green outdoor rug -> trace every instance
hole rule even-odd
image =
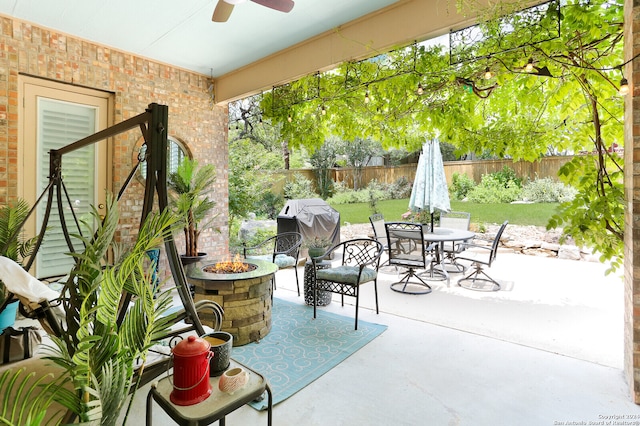
[[[262,374],[268,381],[273,393],[273,405],[285,400],[324,374],[386,330],[386,326],[359,320],[358,330],[354,330],[354,319],[319,310],[315,321],[313,317],[313,307],[274,298],[272,313],[272,328],[269,334],[259,342],[252,343],[232,349],[232,358]],[[266,396],[264,400],[250,403],[255,409],[262,410],[267,408]]]

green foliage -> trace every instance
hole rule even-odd
[[[521,195],[523,200],[538,203],[543,203],[547,202],[551,203],[566,202],[571,201],[575,197],[576,191],[574,188],[549,178],[537,178],[534,180],[527,183],[523,186]]]
[[[253,233],[246,233],[244,237],[240,233],[241,222],[236,221],[233,225],[233,227],[230,231],[229,245],[231,254],[236,254],[243,255],[243,246],[250,247],[256,246],[268,238],[276,235],[277,231],[276,227],[267,227],[255,229]],[[271,253],[272,246],[268,247],[263,247],[264,252],[253,251],[254,254],[266,254]]]
[[[56,424],[60,424],[64,413],[47,413],[47,409],[52,404],[54,396],[59,388],[63,388],[68,381],[68,377],[62,376],[56,379],[52,372],[36,378],[34,371],[23,376],[26,370],[24,368],[7,369],[0,374],[0,394],[2,398],[0,402],[0,424],[10,426],[34,426]]]
[[[337,156],[339,152],[339,147],[340,141],[335,138],[329,138],[317,149],[311,155],[310,160],[315,172],[317,180],[317,185],[321,198],[326,199],[332,195],[333,189],[333,182],[331,178],[330,170],[336,162]]]
[[[237,217],[246,217],[249,212],[263,212],[268,215],[272,213],[265,204],[272,181],[266,173],[261,173],[258,180],[255,172],[271,170],[281,163],[275,152],[267,150],[264,146],[254,143],[249,139],[237,139],[230,142],[229,151],[229,175],[228,179],[229,191],[229,202],[230,230]]]
[[[293,179],[287,181],[284,186],[284,199],[297,199],[318,198],[318,194],[314,190],[312,181],[306,178],[300,173],[294,173]]]
[[[0,208],[0,254],[13,260],[21,264],[23,260],[32,254],[37,237],[29,238],[24,238],[24,232],[21,228],[29,213],[31,208],[29,204],[23,199],[17,199]]]
[[[514,170],[505,165],[502,170],[492,173],[493,178],[506,188],[517,186],[518,188],[522,188],[522,179],[517,176]]]
[[[573,200],[561,204],[558,214],[554,215],[547,227],[563,227],[563,235],[572,237],[577,244],[592,246],[601,256],[601,262],[610,261],[611,267],[609,273],[622,266],[624,247],[624,193],[623,174],[622,169],[607,175],[606,185],[593,186],[593,182],[598,180],[594,175],[598,173],[597,167],[589,167],[584,163],[595,163],[599,160],[593,156],[576,157],[561,168],[560,175],[564,182],[576,188],[578,192]]]
[[[455,152],[456,152],[456,147],[452,144],[444,142],[443,141],[440,145],[441,154],[442,154],[443,161],[454,161],[458,159],[458,157]]]
[[[369,196],[368,202],[369,204],[370,213],[373,214],[379,213],[378,206],[378,201],[382,199],[386,195],[384,191],[383,185],[379,184],[374,178],[367,186],[367,189]]]
[[[375,192],[371,191],[369,191],[369,209],[371,214],[375,214],[379,213],[378,204],[379,199],[375,196]]]
[[[409,154],[405,148],[400,148],[398,149],[394,148],[390,148],[387,152],[388,160],[390,165],[395,166],[402,164],[403,161],[405,161]]]
[[[9,203],[0,208],[0,255],[11,259],[20,264],[33,253],[37,237],[25,238],[24,232],[21,228],[29,213],[31,208],[29,204],[23,199],[18,199]],[[6,288],[0,280],[0,305],[4,302],[6,295]]]
[[[125,396],[133,386],[134,367],[137,362],[145,363],[148,349],[155,343],[166,336],[172,320],[162,314],[171,306],[172,300],[168,292],[163,293],[154,298],[152,273],[144,268],[147,251],[160,247],[165,238],[181,226],[176,217],[167,210],[159,214],[149,215],[139,232],[138,237],[133,247],[123,252],[113,265],[105,264],[105,255],[111,247],[119,216],[116,201],[111,197],[107,204],[106,215],[101,223],[98,210],[93,210],[94,219],[100,224],[91,241],[79,235],[86,247],[84,253],[74,253],[76,264],[70,273],[65,286],[64,308],[66,315],[66,330],[61,336],[52,338],[57,350],[48,357],[64,369],[73,382],[75,392],[58,389],[55,397],[57,401],[75,412],[83,422],[94,422],[104,425],[115,425],[118,417],[127,400]],[[122,323],[118,322],[120,299],[125,290],[134,296],[134,304],[126,311]]]
[[[504,182],[498,172],[490,174],[483,175],[481,182],[470,190],[467,194],[468,201],[475,203],[509,203],[520,199],[521,189],[517,182],[512,180]]]
[[[342,191],[336,193],[331,197],[326,200],[329,204],[340,204],[363,203],[369,203],[371,197],[369,189],[365,189],[358,191],[349,189]]]
[[[358,190],[361,186],[362,168],[368,164],[372,157],[382,154],[382,148],[379,142],[376,142],[369,138],[365,139],[358,137],[351,141],[341,141],[339,145],[341,149],[338,151],[345,155],[346,159],[346,165],[353,167],[355,172],[354,177],[354,189]]]
[[[290,102],[290,108],[273,108],[274,97],[266,94],[263,109],[273,120],[283,123],[283,134],[295,145],[319,147],[330,134],[348,141],[358,137],[380,141],[384,148],[393,147],[414,151],[419,148],[426,137],[438,137],[441,142],[453,145],[457,156],[473,154],[477,157],[535,161],[545,154],[559,152],[592,152],[597,154],[597,161],[580,163],[575,176],[588,176],[592,181],[573,186],[579,191],[577,199],[594,200],[593,195],[610,199],[598,202],[610,207],[618,204],[618,191],[608,181],[622,169],[622,160],[607,155],[612,144],[623,145],[623,99],[616,93],[623,53],[623,1],[598,0],[590,2],[572,0],[563,3],[558,37],[531,44],[529,29],[515,30],[499,19],[509,13],[508,5],[500,1],[484,9],[476,31],[483,36],[466,48],[475,59],[450,66],[448,53],[440,46],[413,46],[384,53],[370,60],[348,63],[322,75],[320,85],[316,75],[306,77],[288,86],[292,94],[299,93],[298,99],[312,99],[306,102]],[[572,228],[573,236],[583,228],[587,232],[585,242],[604,250],[605,259],[623,254],[615,240],[622,238],[620,208],[607,208],[600,224],[614,239],[604,238],[582,226],[580,205],[575,202],[567,206],[565,220],[577,220]],[[506,176],[503,184],[515,199],[517,183]],[[487,201],[496,198],[486,188],[477,190],[477,198]],[[542,24],[553,25],[551,12],[542,18]],[[528,57],[535,67],[528,73],[523,66]],[[488,80],[483,77],[488,66],[496,75]],[[308,96],[319,86],[325,96]],[[325,117],[319,114],[321,104],[328,107]],[[423,87],[423,95],[416,94],[418,82]],[[363,102],[365,89],[369,94],[370,103]],[[511,11],[523,6],[519,3],[513,3]]]
[[[388,193],[383,186],[373,179],[365,189],[356,190],[345,187],[342,183],[336,183],[334,187],[336,193],[326,201],[332,204],[364,203],[368,203],[371,207],[372,200],[377,205],[378,200],[387,199],[388,197]]]
[[[258,217],[265,217],[271,219],[276,219],[279,213],[285,204],[284,197],[278,194],[275,194],[269,191],[265,191],[260,194],[260,198],[257,200],[255,212]]]
[[[356,190],[345,187],[341,182],[334,185],[334,195],[326,201],[331,204],[369,203],[370,212],[377,208],[377,203],[382,200],[405,198],[409,197],[413,185],[404,177],[400,177],[393,183],[389,185],[385,185],[374,180],[370,181],[366,189]]]
[[[296,169],[305,168],[309,166],[307,161],[309,157],[308,153],[306,151],[305,147],[299,147],[296,149],[291,150],[290,159],[290,169]]]
[[[407,198],[410,196],[412,188],[412,182],[409,182],[405,176],[402,176],[392,183],[391,183],[387,189],[388,199],[398,199]]]
[[[475,181],[464,173],[462,174],[455,172],[452,177],[452,182],[449,188],[449,192],[451,196],[454,200],[462,200],[466,198],[468,193],[476,186]]]

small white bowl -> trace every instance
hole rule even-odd
[[[218,386],[220,391],[225,392],[231,394],[245,386],[248,381],[249,377],[247,371],[240,367],[236,367],[226,370],[220,377]]]

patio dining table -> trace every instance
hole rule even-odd
[[[433,263],[427,273],[430,275],[424,278],[428,279],[447,280],[447,285],[449,285],[449,276],[443,264],[444,242],[450,242],[454,243],[471,239],[475,237],[475,233],[468,230],[449,228],[443,228],[437,227],[433,229],[432,233],[430,225],[423,225],[423,238],[426,243],[438,243],[436,251],[436,264],[440,265],[442,269],[440,270],[435,270]]]

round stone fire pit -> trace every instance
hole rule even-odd
[[[251,266],[256,266],[253,270],[237,273],[217,273],[205,272],[205,268],[215,265],[216,262],[206,261],[187,266],[185,271],[190,284],[195,287],[194,301],[197,302],[204,299],[213,300],[223,307],[224,311],[222,330],[232,334],[234,346],[240,346],[261,339],[268,334],[271,328],[272,301],[271,292],[271,281],[278,268],[274,263],[259,260],[242,260]],[[201,314],[201,319],[205,325],[212,318],[207,318],[207,314]]]

